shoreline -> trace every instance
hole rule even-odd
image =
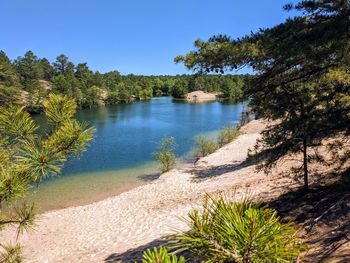
[[[116,170],[99,171],[88,173],[84,173],[72,176],[61,176],[54,178],[57,182],[47,182],[48,185],[42,184],[33,190],[24,201],[35,204],[38,216],[49,212],[53,212],[73,207],[78,207],[88,205],[102,201],[106,199],[115,197],[121,194],[132,190],[138,187],[151,183],[156,180],[162,175],[158,169],[158,163],[155,161],[149,161],[135,167],[124,168]],[[110,179],[110,183],[114,183],[115,178],[121,177],[122,186],[105,191],[97,190],[93,189],[93,191],[89,197],[81,197],[76,194],[76,198],[70,197],[69,199],[65,199],[63,205],[59,199],[62,194],[69,194],[62,189],[68,185],[73,185],[76,191],[78,181],[85,179],[84,185],[86,185],[86,180],[92,185],[98,184],[98,182],[102,180]],[[196,160],[192,155],[192,149],[181,156],[177,157],[177,163],[174,169],[179,170],[192,169]],[[205,134],[211,137],[219,132],[221,130],[216,130]],[[125,178],[123,174],[134,174],[129,178]],[[90,177],[93,175],[95,179],[91,183],[91,179],[83,177]],[[49,195],[50,199],[48,202],[44,198],[48,196]],[[78,185],[78,189],[83,186]],[[78,192],[82,192],[81,188]]]
[[[52,203],[52,199],[49,200],[49,206],[46,202],[41,200],[49,191],[52,196],[50,197],[56,199],[62,194],[62,190],[56,187],[63,188],[61,185],[57,186],[61,182],[54,182],[53,185],[46,186],[41,184],[40,194],[37,196],[36,190],[30,193],[28,198],[23,200],[26,202],[32,202],[36,205],[37,215],[42,215],[50,212],[54,212],[74,207],[80,207],[100,202],[107,199],[116,197],[124,193],[151,183],[159,178],[162,174],[158,171],[156,161],[151,161],[134,168],[128,168],[116,170],[104,171],[100,171],[91,173],[94,177],[99,176],[96,180],[102,179],[100,177],[104,175],[110,178],[109,174],[118,175],[122,173],[126,173],[130,171],[139,174],[131,179],[126,179],[125,186],[121,187],[118,189],[106,192],[99,191],[92,194],[93,197],[78,199],[80,200],[65,200],[64,204],[60,206]],[[178,162],[175,169],[181,170],[190,168],[194,166],[194,158],[189,158],[187,153],[183,156],[178,158]],[[80,180],[81,179],[68,176],[68,178],[61,177],[56,179],[61,180],[66,184],[68,183],[74,185],[74,179]],[[137,173],[139,169],[149,169],[149,171],[141,173]],[[48,206],[56,207],[54,208],[48,208]],[[61,202],[58,199],[54,202]],[[56,193],[51,193],[53,189]]]
[[[29,262],[117,262],[117,257],[129,250],[144,246],[173,233],[173,229],[186,230],[186,226],[178,217],[185,217],[190,210],[200,202],[206,193],[227,192],[236,191],[236,198],[249,191],[257,196],[263,192],[271,193],[272,182],[261,173],[257,173],[253,165],[241,166],[246,158],[248,150],[255,145],[256,140],[260,137],[260,132],[266,125],[260,121],[252,121],[242,128],[242,135],[232,142],[224,146],[214,153],[201,159],[193,166],[180,169],[174,169],[155,180],[104,200],[81,206],[76,206],[40,214],[37,227],[21,236],[19,241],[24,247],[24,254]],[[8,228],[3,235],[4,240],[15,240],[15,233]],[[46,248],[43,252],[41,248],[44,243]]]

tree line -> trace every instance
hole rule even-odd
[[[212,75],[204,76],[200,75],[152,76],[146,76],[130,74],[128,75],[122,75],[117,71],[112,71],[104,73],[97,71],[92,71],[86,63],[81,63],[74,65],[64,54],[57,56],[56,60],[52,63],[45,58],[40,58],[31,51],[27,51],[23,56],[19,56],[15,60],[11,61],[4,51],[0,51],[0,103],[3,104],[16,102],[20,102],[27,105],[31,111],[40,111],[42,108],[42,102],[50,93],[66,95],[75,99],[77,103],[78,107],[89,107],[96,106],[102,103],[107,104],[127,103],[136,100],[150,99],[154,96],[170,95],[176,98],[182,98],[189,92],[196,90],[201,90],[209,92],[222,92],[224,97],[234,101],[242,100],[245,80],[248,76],[238,75]]]

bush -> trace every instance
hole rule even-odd
[[[279,217],[273,209],[266,208],[262,208],[247,199],[236,202],[229,201],[221,196],[217,198],[207,196],[201,209],[191,211],[188,215],[187,223],[191,230],[188,232],[184,232],[174,238],[172,245],[170,247],[176,253],[185,251],[189,251],[202,259],[206,262],[244,262],[248,263],[255,262],[292,262],[297,259],[304,247],[299,242],[293,225],[280,223]]]
[[[169,254],[166,248],[162,247],[160,247],[158,251],[156,247],[152,252],[150,249],[148,249],[146,250],[143,255],[143,259],[142,262],[145,263],[185,263],[185,261],[183,257],[177,258],[177,256],[173,255],[169,255]]]
[[[155,158],[160,164],[160,171],[164,173],[169,171],[173,168],[175,167],[176,162],[176,158],[174,152],[177,146],[174,138],[172,137],[164,137],[158,145],[159,149],[159,151],[154,153],[153,154]]]
[[[17,102],[20,100],[20,89],[16,87],[8,87],[1,84],[0,85],[0,104],[5,105],[6,105]]]
[[[217,139],[218,143],[219,146],[221,147],[229,143],[239,136],[239,130],[232,127],[226,126],[220,132]]]
[[[202,157],[204,157],[216,151],[219,147],[218,143],[212,140],[210,140],[202,136],[198,136],[196,139],[197,147],[194,151],[194,156],[198,159]]]
[[[243,111],[240,118],[240,126],[244,126],[245,125],[251,121],[251,117],[249,111]]]
[[[0,261],[0,262],[9,263],[19,263],[24,262],[24,258],[25,259],[22,255],[22,247],[18,244],[17,244],[13,246],[11,245],[1,244]]]

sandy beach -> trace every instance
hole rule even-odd
[[[39,220],[35,229],[22,235],[19,240],[24,247],[24,253],[28,262],[115,262],[122,261],[127,262],[127,257],[138,251],[142,250],[143,246],[150,246],[167,235],[174,233],[174,229],[186,229],[186,225],[178,217],[185,217],[190,209],[197,205],[206,193],[214,193],[220,191],[236,192],[237,197],[248,192],[255,197],[273,194],[278,183],[262,173],[256,172],[254,166],[244,164],[249,148],[253,147],[265,125],[260,121],[252,121],[242,129],[242,134],[234,141],[208,156],[199,160],[195,166],[170,171],[154,181],[111,198],[84,206],[73,207],[45,213],[39,216]],[[15,239],[15,233],[9,229],[4,235],[4,240]],[[132,253],[124,253],[128,251]]]

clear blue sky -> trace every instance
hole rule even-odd
[[[0,30],[1,34],[0,47],[13,59],[31,49],[40,57],[46,57],[52,62],[57,55],[64,53],[73,63],[87,62],[91,69],[103,72],[116,69],[123,74],[129,73],[150,75],[155,74],[175,74],[190,73],[180,64],[174,64],[173,59],[176,55],[184,54],[193,48],[193,41],[199,38],[204,39],[219,33],[238,37],[261,28],[272,26],[285,20],[290,14],[282,10],[282,6],[289,1],[263,0],[1,0]]]

